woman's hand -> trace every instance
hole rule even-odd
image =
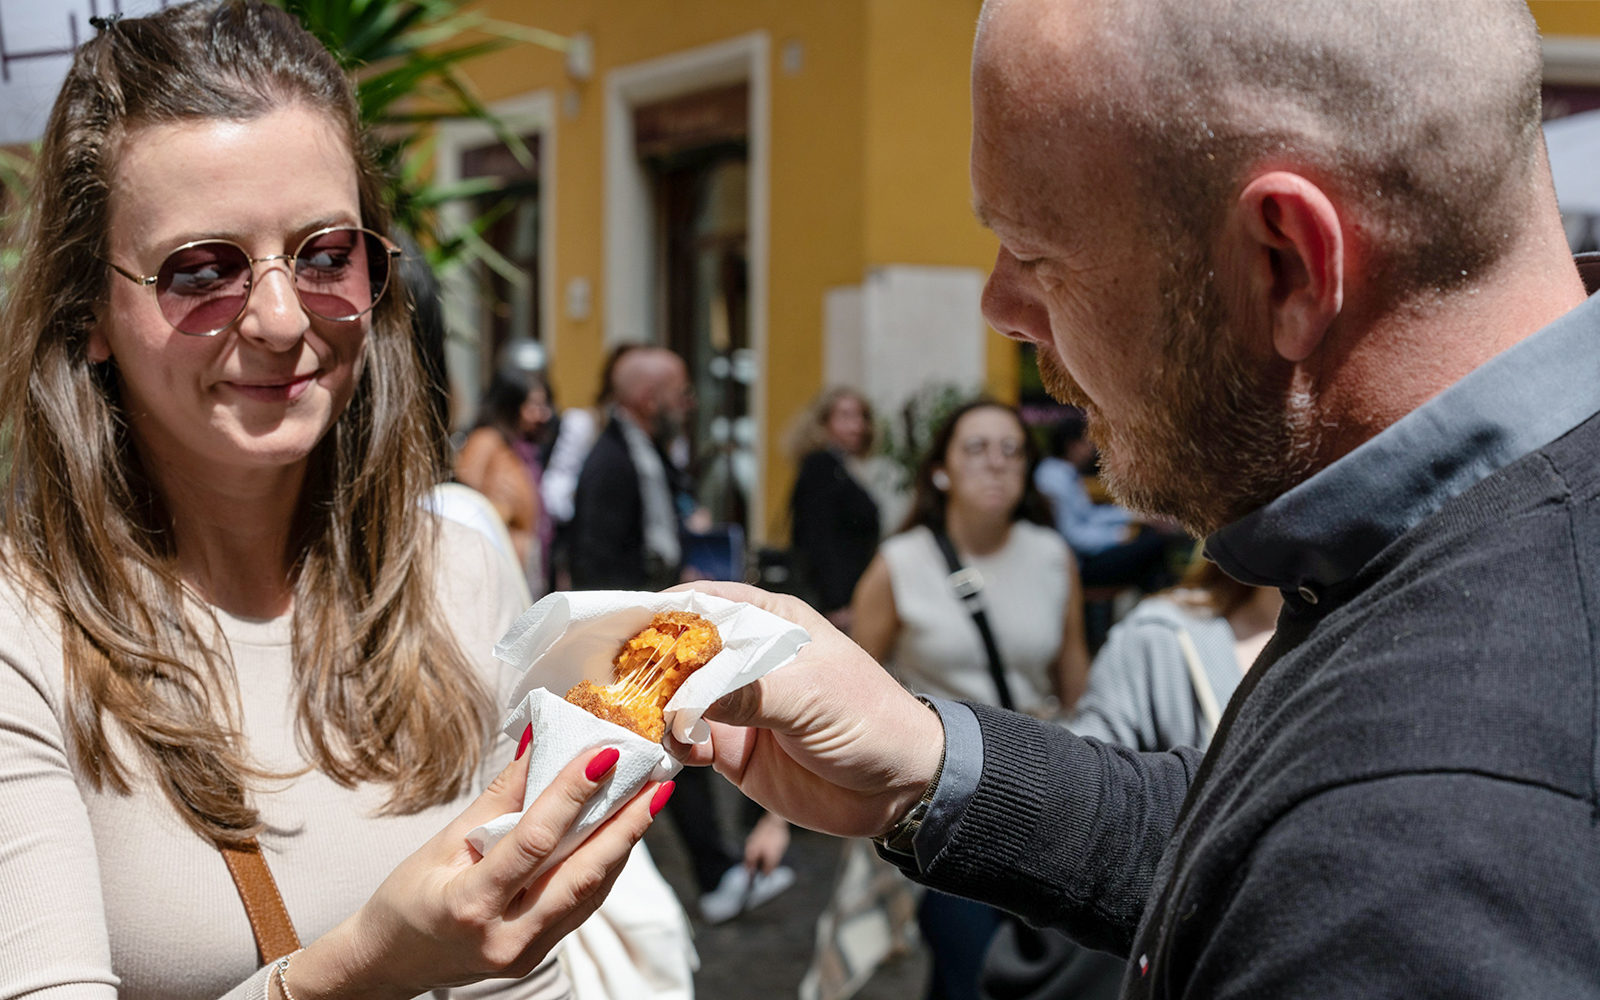
[[[542,874],[540,869],[616,759],[614,751],[604,750],[590,758],[572,761],[532,805],[514,829],[480,859],[464,839],[472,829],[496,816],[522,808],[527,769],[525,762],[513,761],[456,820],[400,864],[358,912],[307,948],[292,961],[289,986],[297,1000],[327,997],[409,998],[434,988],[461,985],[492,977],[520,977],[532,971],[562,938],[588,918],[603,900],[634,846],[671,793],[671,786],[650,785],[597,830],[576,851]]]
[[[791,664],[727,695],[704,713],[713,735],[710,745],[687,746],[668,735],[668,748],[692,765],[712,763],[750,798],[793,823],[838,836],[872,836],[884,833],[907,812],[926,789],[938,770],[944,744],[941,720],[885,672],[874,659],[799,599],[731,583],[700,583],[684,587],[757,606],[808,629],[812,640]]]

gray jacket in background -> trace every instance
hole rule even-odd
[[[1143,751],[1164,751],[1176,746],[1205,748],[1212,734],[1204,719],[1177,634],[1188,631],[1219,706],[1226,706],[1243,675],[1234,652],[1235,637],[1231,627],[1222,617],[1194,612],[1163,596],[1146,598],[1113,630],[1093,663],[1088,688],[1067,724],[1075,733]]]

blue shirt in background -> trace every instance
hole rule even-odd
[[[1037,466],[1034,477],[1035,485],[1050,501],[1054,510],[1055,526],[1076,553],[1083,555],[1097,555],[1127,540],[1127,529],[1133,515],[1121,506],[1095,504],[1090,497],[1077,470],[1071,463],[1059,458],[1045,458]]]

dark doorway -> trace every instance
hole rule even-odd
[[[505,345],[514,340],[542,341],[540,281],[541,249],[541,204],[539,178],[539,135],[533,134],[521,137],[532,159],[523,164],[506,144],[496,143],[468,149],[461,153],[461,178],[491,177],[504,182],[502,188],[474,199],[473,211],[481,231],[480,256],[476,266],[479,292],[480,386],[486,386]]]
[[[662,342],[686,359],[698,402],[689,436],[689,462],[698,500],[715,522],[748,528],[749,497],[756,475],[755,424],[749,413],[750,388],[756,377],[756,360],[749,344],[748,259],[748,87],[740,84],[636,108],[636,135],[640,153],[654,180],[657,212],[659,326]]]

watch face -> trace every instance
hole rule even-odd
[[[883,837],[874,839],[887,849],[903,854],[909,855],[913,854],[914,841],[929,807],[929,800],[925,798],[918,801],[906,815]]]

